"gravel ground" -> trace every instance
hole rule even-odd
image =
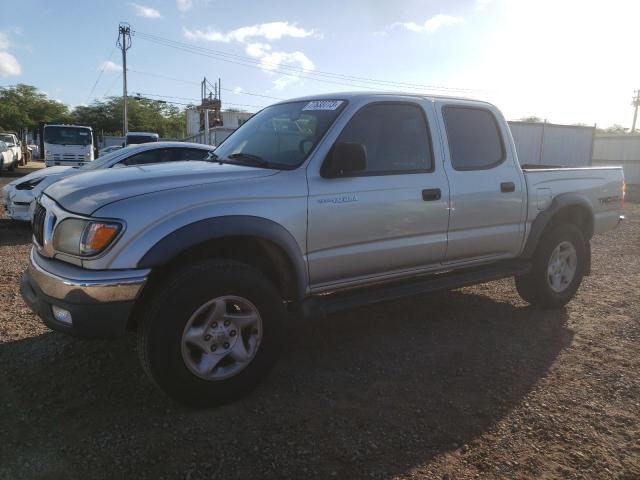
[[[133,335],[118,341],[80,341],[48,330],[25,306],[18,293],[18,280],[27,260],[30,234],[27,227],[0,217],[0,478],[84,479],[89,478],[209,479],[258,478],[587,478],[640,479],[640,205],[628,205],[625,226],[593,240],[593,274],[586,279],[577,297],[564,309],[544,312],[528,307],[519,299],[511,279],[379,306],[362,308],[321,321],[292,325],[285,356],[261,387],[246,399],[214,410],[195,411],[174,404],[155,390],[138,365]]]

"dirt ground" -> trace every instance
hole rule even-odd
[[[640,205],[628,205],[625,226],[593,240],[593,274],[585,280],[577,298],[564,309],[544,312],[529,307],[518,297],[511,279],[357,310],[320,321],[291,325],[285,356],[260,388],[243,400],[217,409],[198,411],[178,406],[156,391],[138,364],[133,335],[117,341],[80,341],[49,330],[25,307],[17,288],[30,246],[29,227],[0,217],[0,478],[84,479],[89,478],[207,479],[290,478],[416,478],[433,479],[496,478],[640,478]]]

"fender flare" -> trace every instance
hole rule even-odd
[[[587,229],[585,233],[585,238],[587,245],[593,234],[594,213],[590,201],[584,196],[577,193],[560,194],[553,198],[550,206],[539,213],[532,223],[530,232],[525,244],[522,255],[525,259],[532,257],[545,230],[553,220],[558,212],[569,207],[579,207],[585,209],[589,214]]]
[[[191,248],[208,241],[233,236],[248,236],[269,241],[281,248],[290,261],[295,274],[297,296],[300,300],[306,293],[308,282],[307,268],[299,245],[292,235],[281,225],[273,221],[254,216],[232,215],[201,220],[181,227],[161,239],[144,254],[137,264],[137,268],[154,268],[162,265],[179,254]]]

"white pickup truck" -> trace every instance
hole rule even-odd
[[[283,333],[287,313],[301,317],[325,315],[346,308],[515,276],[518,292],[528,303],[545,308],[561,307],[571,299],[590,270],[590,240],[592,235],[615,228],[621,220],[624,184],[622,168],[520,168],[508,125],[498,109],[487,103],[465,99],[412,95],[349,93],[303,98],[275,104],[256,114],[219,146],[210,162],[179,162],[81,173],[52,184],[41,195],[33,217],[33,250],[20,288],[25,301],[51,328],[81,337],[111,337],[137,330],[141,363],[160,388],[180,401],[194,405],[210,405],[234,399],[252,389],[271,368],[285,344]]]

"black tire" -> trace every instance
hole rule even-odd
[[[17,159],[14,158],[13,162],[8,166],[7,171],[12,172],[14,171],[17,165]]]
[[[282,349],[285,311],[283,300],[274,285],[259,271],[243,263],[224,260],[209,260],[188,266],[175,274],[154,291],[145,306],[145,312],[138,328],[138,352],[143,368],[160,389],[178,402],[196,407],[208,407],[230,402],[243,396],[253,390],[268,373],[277,360]],[[234,376],[219,380],[204,380],[190,371],[182,356],[182,334],[189,319],[197,309],[214,298],[227,295],[239,296],[248,300],[256,307],[262,320],[262,338],[256,353],[248,365]]]
[[[573,298],[582,281],[588,261],[588,253],[584,237],[579,229],[572,225],[558,225],[543,236],[533,256],[532,269],[530,273],[515,278],[516,288],[522,299],[534,306],[544,308],[558,308],[563,306]],[[547,268],[552,254],[556,247],[563,242],[570,242],[575,249],[577,261],[574,276],[563,291],[559,292],[553,290],[549,284]]]

